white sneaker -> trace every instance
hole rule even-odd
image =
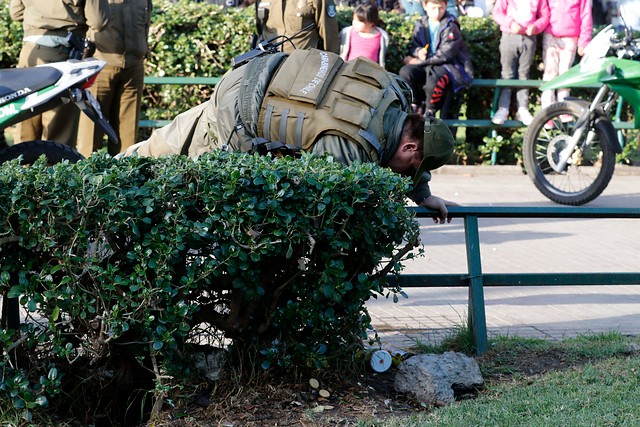
[[[506,108],[500,107],[495,113],[491,120],[492,122],[493,123],[497,125],[501,125],[505,122],[509,115],[509,110]]]
[[[516,115],[516,119],[520,121],[526,126],[530,125],[533,120],[533,116],[530,113],[526,108],[519,108]]]

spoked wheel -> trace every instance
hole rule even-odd
[[[587,131],[582,137],[576,149],[570,156],[567,166],[561,169],[559,165],[562,151],[568,146],[574,131],[576,123],[582,112],[589,106],[585,103],[572,101],[555,103],[541,111],[534,119],[524,135],[523,154],[526,171],[540,192],[553,201],[561,204],[574,205],[582,205],[598,197],[607,186],[614,172],[615,160],[614,144],[618,144],[613,125],[604,118],[597,119],[594,128],[595,136],[590,143],[586,143]]]
[[[52,141],[47,141],[37,140],[35,141],[29,141],[13,145],[0,151],[0,163],[2,163],[22,156],[21,163],[26,165],[34,163],[40,156],[45,155],[49,164],[53,164],[58,163],[64,160],[74,163],[85,158],[72,147]]]

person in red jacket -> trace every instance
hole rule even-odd
[[[542,50],[544,69],[543,80],[548,81],[567,71],[573,64],[577,53],[582,57],[584,49],[591,40],[593,23],[592,19],[591,0],[548,0],[550,12],[549,24],[543,32],[542,45]],[[542,91],[541,104],[543,108],[557,101],[561,101],[569,95],[569,89],[559,89],[557,93],[553,90]]]
[[[500,43],[501,73],[501,79],[514,79],[525,80],[529,79],[531,67],[533,63],[536,49],[536,36],[546,29],[549,22],[549,6],[547,0],[496,0],[492,12],[493,19],[500,27],[502,34]],[[529,88],[521,88],[516,91],[517,107],[516,118],[526,125],[530,124],[533,118],[529,111]],[[493,124],[503,124],[508,117],[512,93],[510,88],[503,88],[499,97],[498,109],[492,118]]]

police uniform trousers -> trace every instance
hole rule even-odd
[[[71,102],[63,105],[17,124],[17,133],[16,142],[21,142],[35,140],[50,140],[74,146],[76,140],[80,110]],[[55,62],[67,61],[69,54],[69,49],[63,46],[53,47],[42,46],[25,41],[20,54],[18,67],[28,67]]]
[[[90,90],[99,103],[103,114],[119,137],[121,146],[117,147],[110,142],[105,141],[104,133],[89,118],[84,115],[80,119],[77,148],[80,153],[86,157],[107,145],[109,154],[116,155],[137,142],[138,125],[144,80],[144,61],[140,60],[123,67],[107,64],[100,73]]]

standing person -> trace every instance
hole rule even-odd
[[[567,71],[573,64],[577,53],[582,56],[585,48],[592,38],[592,21],[591,0],[548,0],[550,13],[549,24],[543,32],[542,47],[543,62],[544,66],[543,80],[548,81]],[[543,91],[541,95],[541,107],[545,108],[556,101],[563,101],[569,94],[569,89],[559,89],[557,93],[553,90]]]
[[[296,49],[306,49],[315,48],[335,53],[339,53],[340,45],[336,6],[333,0],[257,0],[256,12],[261,32],[258,36],[258,42],[282,35],[286,40],[282,45],[283,51],[290,52]]]
[[[88,29],[99,31],[106,25],[108,19],[107,0],[10,0],[10,15],[12,19],[23,23],[24,35],[23,44],[19,58],[18,67],[28,67],[55,62],[65,61],[69,59],[70,47],[67,39],[68,33],[72,33],[78,38],[84,38]],[[76,141],[80,111],[70,102],[54,109],[19,123],[17,127],[17,135],[16,142],[35,140],[51,140],[74,146]]]
[[[549,22],[549,6],[547,0],[496,0],[492,12],[493,19],[500,27],[502,34],[500,43],[501,73],[501,79],[511,79],[528,80],[534,59],[536,46],[536,36],[546,28]],[[529,88],[521,88],[516,91],[517,107],[516,118],[526,125],[530,124],[533,118],[529,110]],[[492,118],[493,124],[503,124],[509,116],[509,110],[511,102],[511,88],[503,88],[500,95],[498,109]]]
[[[103,113],[116,132],[121,142],[120,148],[107,144],[109,154],[114,155],[136,143],[144,77],[144,60],[148,50],[147,38],[149,30],[152,8],[152,0],[108,0],[110,19],[109,25],[101,31],[90,31],[89,36],[94,40],[96,47],[95,57],[107,63],[90,89],[100,104]],[[104,133],[87,117],[81,117],[77,150],[86,157],[104,146]]]
[[[388,33],[377,25],[379,22],[379,15],[377,6],[372,3],[365,3],[357,6],[353,13],[352,26],[344,27],[340,34],[340,55],[344,60],[348,60],[356,58],[360,56],[366,57],[376,62],[383,67],[385,67],[385,59],[389,41]]]
[[[446,93],[451,90],[456,91],[465,87],[472,81],[474,72],[471,60],[464,43],[457,19],[448,13],[446,0],[423,0],[423,6],[426,11],[427,16],[416,22],[409,48],[409,56],[405,57],[405,65],[399,70],[399,75],[408,82],[412,89],[414,96],[414,111],[432,115],[442,108]]]
[[[180,114],[168,125],[153,132],[150,138],[129,148],[123,155],[159,156],[175,154],[194,156],[217,149],[247,152],[270,152],[280,150],[300,150],[318,155],[329,154],[338,162],[348,165],[357,162],[374,162],[415,180],[411,196],[415,203],[440,211],[440,223],[447,218],[447,205],[454,204],[431,194],[429,187],[430,171],[444,165],[452,154],[455,141],[445,122],[408,113],[411,92],[406,83],[374,62],[362,57],[345,62],[336,54],[315,49],[305,50],[298,49],[290,54],[278,53],[254,58],[244,65],[229,71],[216,86],[209,101]]]

